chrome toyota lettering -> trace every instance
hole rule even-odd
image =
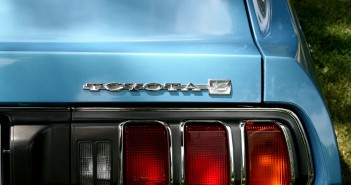
[[[200,86],[199,88],[198,86],[191,83],[189,83],[182,89],[180,90],[185,91],[190,91],[188,90],[197,91],[201,91],[202,90]]]
[[[117,83],[113,82],[114,83],[109,83],[105,85],[105,88],[106,90],[114,92],[115,91],[119,91],[123,89],[124,89],[124,84]]]
[[[176,90],[181,89],[181,83],[167,83],[164,85],[164,89],[165,88],[169,91],[178,91]]]
[[[231,95],[231,80],[208,80],[208,85],[201,85],[190,83],[186,84],[176,83],[167,83],[163,84],[151,82],[152,83],[126,83],[112,82],[104,84],[102,83],[87,83],[83,85],[83,90],[88,90],[92,92],[96,92],[102,90],[106,90],[112,92],[118,92],[123,90],[134,91],[144,90],[151,91],[157,91],[164,90],[168,91],[173,92],[179,91],[186,92],[190,91],[197,92],[204,90],[208,90],[210,95]]]
[[[146,90],[153,91],[158,91],[162,89],[163,87],[163,85],[156,83],[148,83],[144,85],[144,89]]]

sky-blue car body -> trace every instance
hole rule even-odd
[[[230,105],[271,106],[291,107],[303,121],[311,148],[315,173],[314,184],[341,184],[339,156],[336,140],[329,114],[315,78],[313,67],[306,43],[294,11],[287,0],[269,1],[264,13],[257,11],[258,1],[246,0],[224,1],[208,0],[201,1],[190,0],[166,1],[162,0],[144,1],[123,0],[119,1],[100,0],[56,1],[26,0],[0,0],[0,106],[39,106],[43,105],[62,106],[89,103],[113,103],[120,104],[133,102],[142,103],[223,103]],[[133,92],[126,91],[116,92],[100,91],[96,93],[82,89],[84,83],[101,83],[116,82],[127,83],[170,82],[206,84],[208,79],[230,79],[233,87],[231,96],[210,96],[207,91],[195,92],[170,92],[163,90],[156,92],[141,91]]]

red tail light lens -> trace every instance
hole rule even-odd
[[[124,127],[124,136],[123,157],[124,167],[123,183],[127,185],[165,185],[170,183],[170,167],[169,140],[167,130],[164,126],[158,123],[127,123]]]
[[[228,135],[225,128],[222,124],[218,123],[190,123],[185,124],[184,147],[184,155],[185,185],[228,185],[230,182],[230,159],[228,139]]]
[[[281,129],[277,124],[269,122],[267,123],[258,123],[248,122],[245,127],[246,143],[246,147],[247,181],[249,185],[289,185],[291,181],[291,176],[290,161],[289,154],[286,141],[283,133]]]

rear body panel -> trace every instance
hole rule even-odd
[[[309,169],[303,168],[308,184],[341,184],[339,157],[336,140],[329,114],[317,84],[310,56],[296,17],[291,8],[291,1],[259,1],[255,0],[235,1],[164,1],[160,0],[143,2],[119,1],[51,1],[30,0],[25,2],[2,0],[0,9],[0,107],[1,129],[12,129],[11,145],[22,150],[11,153],[12,159],[16,158],[20,161],[10,161],[17,167],[12,170],[13,184],[34,183],[51,184],[76,184],[77,166],[57,155],[51,155],[53,159],[59,157],[62,162],[45,163],[51,160],[49,153],[58,151],[49,144],[54,141],[60,146],[72,144],[72,148],[64,148],[64,158],[75,158],[74,144],[68,142],[69,133],[75,129],[76,124],[86,124],[89,128],[116,125],[126,120],[143,119],[170,121],[174,126],[176,145],[180,145],[178,125],[159,110],[153,112],[151,117],[146,111],[129,110],[130,103],[138,103],[139,108],[147,110],[151,107],[176,109],[190,106],[198,110],[203,106],[210,107],[202,112],[207,112],[215,118],[210,118],[205,114],[197,115],[177,113],[175,120],[180,121],[184,119],[215,119],[233,121],[232,126],[238,129],[233,134],[233,139],[239,139],[238,123],[252,116],[249,108],[240,110],[241,117],[225,117],[227,110],[214,111],[216,106],[229,108],[246,107],[284,107],[295,113],[302,123],[300,128],[306,132],[306,138],[311,149],[313,166]],[[156,83],[207,84],[209,79],[222,79],[231,80],[232,90],[231,95],[221,96],[212,96],[206,91],[148,91],[144,90],[134,91],[125,90],[117,92],[83,90],[84,83]],[[95,130],[71,139],[89,138],[102,134]],[[39,168],[32,168],[32,162],[25,159],[40,160],[42,156],[45,162]],[[40,147],[48,148],[42,153],[26,153],[26,147],[39,142],[29,151],[41,151]],[[236,183],[240,183],[243,171],[235,166]],[[45,170],[51,167],[61,174],[54,178]],[[111,128],[109,134],[116,135],[111,141],[118,143],[118,132]],[[259,115],[259,119],[283,119],[278,116],[271,116]],[[176,182],[181,183],[180,171],[176,171]],[[65,133],[66,139],[59,140],[57,134]],[[96,107],[106,104],[110,107],[93,108],[89,113],[89,107]],[[32,169],[40,169],[37,173],[32,177]],[[118,107],[125,109],[127,113],[120,113]],[[21,159],[26,168],[22,174]],[[112,181],[119,182],[117,174]],[[71,172],[61,172],[69,167]],[[233,146],[240,150],[240,143]],[[136,111],[130,117],[128,111]],[[174,169],[180,170],[179,162]],[[180,151],[174,151],[178,152],[175,158],[180,157]],[[242,162],[236,158],[234,164]],[[114,151],[119,151],[116,144]],[[6,150],[12,152],[14,147]],[[37,108],[46,105],[45,109]],[[5,153],[3,159],[8,159]]]
[[[43,2],[36,0],[32,0],[25,3],[17,1],[5,1],[0,12],[1,21],[0,40],[0,72],[3,76],[0,80],[0,85],[5,87],[0,90],[0,104],[9,105],[17,104],[56,103],[66,104],[96,102],[104,103],[123,102],[220,102],[243,103],[261,103],[261,57],[252,39],[243,1],[179,1],[175,2],[155,1],[149,1],[144,3],[127,1],[77,1]],[[127,83],[158,83],[207,84],[209,79],[231,79],[233,90],[230,96],[210,96],[205,92],[182,92],[172,93],[164,91],[154,92],[139,91],[135,92],[122,91],[113,93],[84,91],[82,87],[84,83],[108,83],[112,82]]]
[[[0,102],[4,105],[39,103],[62,103],[67,104],[97,102],[103,103],[124,102],[225,102],[248,103],[261,103],[261,64],[259,55],[240,56],[215,54],[164,54],[136,53],[132,54],[100,53],[52,53],[48,54],[42,53],[21,53],[19,54],[1,54],[0,59],[2,63],[0,72],[3,76],[0,80],[0,85],[4,87],[0,91]],[[167,83],[198,84],[207,84],[209,79],[232,79],[232,95],[224,96],[209,96],[207,91],[195,92],[171,92],[164,90],[153,92],[142,90],[134,91],[106,92],[108,91],[92,92],[83,89],[84,83],[108,83],[112,82],[127,83],[147,83],[151,82],[163,84]]]

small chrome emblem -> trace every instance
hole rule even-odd
[[[180,91],[185,92],[189,91],[198,92],[204,90],[208,90],[209,95],[231,95],[231,80],[212,80],[208,80],[208,85],[201,85],[190,83],[186,84],[176,83],[168,83],[162,84],[151,82],[153,83],[123,83],[113,82],[104,84],[102,83],[87,83],[83,85],[83,90],[89,90],[92,92],[97,92],[101,90],[106,90],[112,92],[118,92],[123,90],[134,91],[144,90],[151,91],[157,91],[164,90],[172,92]]]
[[[231,93],[231,81],[229,80],[209,80],[209,94],[222,95],[230,95]]]

